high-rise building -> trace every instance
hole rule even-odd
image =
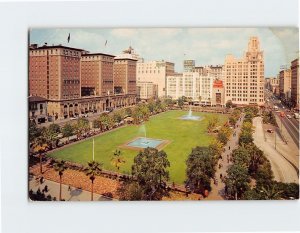
[[[260,50],[260,45],[258,37],[250,37],[248,45],[248,50],[243,57],[244,58],[238,59],[230,55],[226,56],[223,73],[223,78],[225,86],[225,102],[231,100],[234,104],[241,105],[257,105],[261,106],[264,105],[264,60],[263,51]]]
[[[291,101],[293,105],[297,109],[299,109],[299,102],[300,104],[299,97],[299,91],[300,87],[299,76],[299,62],[298,58],[291,62]]]
[[[45,45],[40,47],[34,46],[30,46],[29,57],[29,91],[32,96],[38,96],[51,100],[72,99],[81,97],[80,90],[80,62],[81,56],[84,50],[59,45],[57,46],[49,46]]]
[[[195,60],[184,60],[183,63],[184,72],[194,72],[195,70]]]
[[[117,75],[117,80],[125,80],[124,90],[127,91],[122,94],[114,95],[114,89],[113,76],[114,56],[103,54],[90,54],[85,50],[59,45],[48,46],[47,44],[40,47],[36,44],[29,46],[29,96],[36,96],[45,99],[47,109],[45,110],[47,117],[55,120],[65,118],[84,115],[86,114],[100,112],[114,108],[131,105],[136,102],[136,83],[135,79],[136,71],[136,60],[130,61],[125,60],[125,69],[124,76],[121,77]],[[31,118],[38,116],[31,114]]]
[[[114,94],[113,76],[113,72],[114,58],[116,56],[105,54],[97,53],[87,54],[83,54],[81,58],[81,96],[92,96],[90,95],[98,96],[105,96]]]
[[[137,82],[152,82],[152,83],[157,85],[158,89],[158,97],[165,97],[166,95],[166,77],[174,74],[174,63],[169,62],[162,60],[163,61],[158,61],[138,62],[137,64],[137,68],[136,72],[137,78]]]
[[[291,70],[289,69],[285,69],[287,70],[281,70],[279,74],[279,84],[280,98],[286,100],[290,99],[291,95]]]

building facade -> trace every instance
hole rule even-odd
[[[291,98],[292,106],[299,110],[299,102],[300,104],[299,95],[300,84],[299,81],[299,61],[300,60],[296,59],[291,62]]]
[[[29,96],[28,101],[29,99],[29,118],[30,120],[34,120],[37,123],[43,121],[45,121],[47,117],[47,100],[44,98],[36,96]]]
[[[281,70],[279,74],[279,84],[280,98],[285,100],[289,100],[291,96],[291,70],[289,69],[285,69],[287,70]]]
[[[183,96],[190,98],[194,101],[203,104],[210,104],[212,95],[212,91],[213,77],[209,76],[199,76],[199,72],[184,72],[181,74],[175,74],[171,76],[167,76],[167,96],[172,98],[177,99]]]
[[[199,66],[195,67],[195,72],[198,72],[200,76],[211,76],[216,80],[222,80],[223,78],[223,65],[210,65],[208,66]]]
[[[184,60],[183,63],[183,68],[184,72],[194,72],[195,70],[195,60]]]
[[[106,54],[98,53],[89,54],[83,54],[81,58],[81,96],[103,96],[112,95],[114,92],[113,78],[114,60],[115,56]]]
[[[135,78],[136,72],[136,60],[132,63],[125,65],[126,71],[124,76],[117,76],[120,83],[125,83],[123,92],[116,94],[114,92],[114,60],[112,55],[100,54],[90,54],[85,50],[68,47],[60,45],[54,46],[45,46],[30,45],[29,50],[29,95],[46,99],[47,116],[55,120],[64,118],[80,116],[84,114],[100,112],[113,108],[132,105],[136,103],[136,82]]]
[[[158,96],[158,88],[157,84],[155,84],[151,82],[137,82],[137,97],[142,100],[156,99]]]
[[[213,84],[212,91],[212,96],[211,105],[217,107],[224,107],[225,105],[225,98],[224,94],[225,92],[223,82],[222,80],[215,80]]]
[[[163,61],[158,61],[138,62],[137,65],[136,75],[137,77],[137,82],[152,82],[152,83],[157,85],[158,91],[158,97],[165,97],[166,95],[166,77],[174,74],[174,63],[169,62],[162,60]]]
[[[231,55],[226,56],[223,72],[223,78],[225,86],[225,103],[230,100],[235,104],[240,105],[256,105],[260,106],[264,105],[264,60],[263,51],[260,50],[260,45],[258,37],[251,37],[248,44],[248,49],[243,58],[239,59],[236,58]]]

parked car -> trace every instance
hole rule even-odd
[[[269,133],[273,133],[274,132],[273,129],[267,129],[268,134]]]
[[[292,116],[288,114],[286,115],[289,120],[290,118],[291,120]]]

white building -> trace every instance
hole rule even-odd
[[[167,76],[167,96],[174,98],[172,99],[177,99],[183,96],[190,98],[195,101],[201,101],[202,103],[206,103],[211,102],[213,81],[215,79],[211,76],[200,76],[198,72],[185,72],[182,74],[176,74],[171,76]]]
[[[137,82],[152,82],[152,83],[157,85],[158,91],[158,97],[165,97],[166,95],[166,77],[174,74],[174,63],[169,62],[163,60],[161,61],[138,62],[137,64],[137,68],[136,72]]]
[[[248,45],[248,50],[245,54],[240,60],[236,58],[231,55],[226,56],[224,67],[225,96],[225,103],[230,100],[235,104],[242,105],[257,105],[261,106],[264,105],[264,59],[263,52],[260,48],[259,38],[255,37],[250,37]]]

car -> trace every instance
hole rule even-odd
[[[269,133],[273,133],[275,131],[272,129],[267,129],[268,134]]]
[[[288,114],[285,116],[290,119],[292,118],[292,116]]]

